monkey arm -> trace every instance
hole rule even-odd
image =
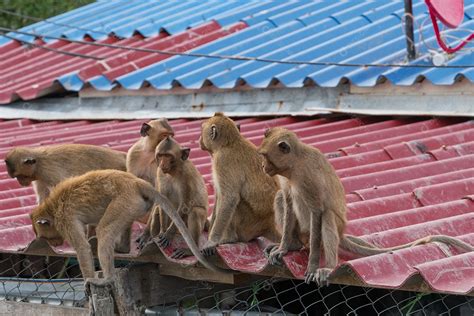
[[[33,183],[33,187],[37,197],[37,201],[39,205],[50,193],[50,191],[47,185],[41,181],[34,181]]]

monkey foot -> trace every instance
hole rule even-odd
[[[263,251],[266,258],[268,259],[272,251],[280,245],[277,244],[270,244],[272,245],[268,245]]]
[[[174,250],[171,256],[172,259],[178,259],[186,257],[191,256],[193,255],[191,251],[189,249],[185,248],[179,248]]]
[[[142,250],[148,242],[150,240],[150,236],[147,234],[143,234],[136,239],[137,247],[138,250]]]
[[[167,238],[165,234],[160,234],[159,233],[157,242],[159,246],[163,248],[167,248],[171,243],[168,237]]]
[[[201,251],[202,254],[207,257],[215,255],[217,252],[217,243],[209,241],[208,240]]]
[[[268,255],[268,260],[271,265],[282,265],[283,263],[283,256],[287,254],[288,251],[286,249],[282,249],[277,246],[275,247],[273,247],[273,248]]]
[[[328,268],[324,268],[314,269],[308,268],[308,269],[305,273],[305,283],[310,284],[311,282],[315,282],[320,286],[328,286],[329,284],[329,277],[331,273],[333,270]]]

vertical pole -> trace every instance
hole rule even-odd
[[[405,5],[405,29],[407,48],[408,60],[412,60],[416,58],[416,52],[414,38],[413,17],[412,0],[406,0],[404,1]]]

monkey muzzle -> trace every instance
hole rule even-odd
[[[16,177],[17,181],[21,184],[19,185],[25,186],[29,186],[33,180],[29,177],[25,176],[19,176],[21,175],[17,176]]]

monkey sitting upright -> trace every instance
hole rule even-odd
[[[94,278],[94,269],[92,252],[85,233],[85,225],[91,224],[97,226],[98,252],[99,261],[106,279],[113,276],[114,260],[114,245],[123,230],[128,229],[134,220],[142,216],[156,204],[170,216],[193,253],[203,265],[212,270],[220,272],[224,271],[207,262],[194,242],[181,218],[172,207],[168,199],[155,190],[152,185],[127,172],[112,170],[90,171],[82,176],[70,178],[60,183],[52,191],[49,197],[33,210],[31,217],[33,228],[37,237],[46,239],[53,246],[60,246],[65,239],[75,249],[83,278]]]
[[[9,176],[17,179],[21,186],[29,186],[32,182],[39,203],[45,199],[49,194],[50,190],[60,182],[67,178],[80,175],[92,170],[107,169],[126,170],[125,159],[125,153],[119,152],[108,148],[90,145],[76,144],[62,144],[33,148],[21,147],[17,147],[9,151],[6,156],[5,161]]]
[[[438,241],[454,245],[468,251],[473,251],[474,247],[458,239],[447,236],[431,236],[420,239],[411,243],[390,248],[378,248],[360,238],[344,234],[346,223],[346,209],[344,189],[341,182],[330,163],[318,149],[303,143],[297,138],[296,134],[283,128],[271,128],[265,132],[265,136],[258,150],[264,158],[263,168],[268,175],[279,175],[281,189],[276,196],[274,204],[277,222],[277,226],[282,226],[283,231],[280,245],[270,246],[265,250],[270,262],[274,264],[279,264],[283,256],[290,250],[299,250],[304,244],[309,250],[309,261],[305,276],[307,283],[314,281],[320,284],[327,284],[329,275],[338,263],[338,248],[340,247],[353,253],[365,256],[383,253],[432,241]],[[321,246],[324,250],[326,267],[319,267]]]
[[[158,165],[156,187],[159,192],[169,199],[173,207],[186,223],[190,233],[197,245],[199,245],[199,239],[207,220],[208,199],[207,190],[202,176],[193,164],[188,158],[190,152],[190,148],[182,148],[172,137],[168,136],[157,147],[155,153]],[[176,227],[174,223],[170,222],[170,218],[158,207],[153,210],[145,231],[139,240],[141,246],[151,237],[155,237],[159,234],[159,244],[164,247],[168,246],[176,232]],[[172,258],[180,258],[192,255],[192,252],[188,249],[176,249],[172,255]]]
[[[172,128],[165,117],[157,120],[153,120],[143,124],[140,131],[141,138],[127,151],[126,168],[127,171],[148,182],[154,186],[156,181],[157,165],[155,158],[155,148],[162,140],[168,136],[174,136],[174,132]]]
[[[211,255],[215,253],[216,246],[223,243],[246,242],[262,235],[276,242],[280,235],[275,228],[274,220],[273,201],[278,187],[275,179],[265,174],[261,167],[262,159],[258,154],[255,146],[241,135],[237,126],[232,120],[221,113],[217,113],[212,117],[203,123],[200,140],[200,147],[211,154],[213,183],[216,196],[216,205],[212,215],[209,239],[203,249],[204,255]]]

